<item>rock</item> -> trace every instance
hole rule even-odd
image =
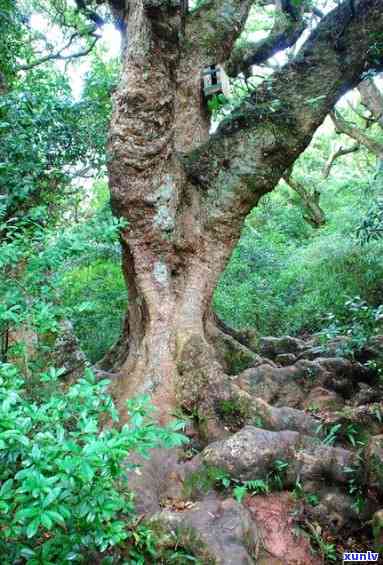
[[[274,367],[268,364],[263,364],[256,367],[248,369],[241,374],[237,381],[238,385],[253,396],[259,397],[269,403],[277,404],[280,399],[283,399],[283,405],[287,406],[298,407],[302,402],[305,396],[305,392],[297,381],[297,379],[302,378],[306,370],[296,366],[284,367]]]
[[[294,527],[294,521],[293,517],[294,507],[289,493],[284,492],[282,493],[274,493],[266,496],[248,497],[245,500],[245,505],[249,510],[258,526],[262,540],[262,548],[256,561],[257,565],[321,565],[321,559],[317,556],[313,555],[308,539],[297,531]]]
[[[371,360],[376,361],[379,365],[383,365],[383,335],[378,335],[371,338],[367,344],[362,348],[360,355],[361,360],[364,362]]]
[[[251,395],[261,398],[271,404],[278,406],[288,406],[294,408],[299,408],[307,404],[307,398],[313,388],[320,387],[337,393],[348,399],[352,397],[358,383],[368,377],[368,370],[362,365],[349,360],[335,357],[331,358],[320,357],[313,361],[301,359],[291,366],[278,367],[265,363],[249,368],[239,375],[236,382],[240,387]],[[340,397],[335,395],[331,398],[340,402]]]
[[[273,467],[273,463],[277,459],[291,462],[294,458],[294,453],[299,444],[300,434],[290,431],[274,432],[247,426],[228,439],[210,444],[202,453],[202,458],[205,463],[224,469],[234,478],[244,481],[254,479],[265,479]]]
[[[259,398],[255,398],[253,402],[253,409],[254,413],[252,416],[253,423],[260,427],[270,430],[277,431],[288,430],[301,432],[310,435],[316,435],[319,425],[319,421],[303,411],[287,407],[283,407],[279,408],[271,406]]]
[[[329,487],[314,491],[319,501],[318,505],[314,506],[307,504],[305,510],[310,520],[318,522],[324,529],[329,530],[333,533],[337,533],[347,525],[349,532],[351,527],[360,528],[360,519],[367,519],[368,515],[361,516],[353,506],[354,501],[351,496],[334,487]]]
[[[354,395],[353,400],[353,405],[361,405],[369,403],[378,400],[382,397],[381,392],[377,387],[373,387],[363,382],[358,383],[359,391]]]
[[[337,483],[347,483],[349,479],[347,468],[357,466],[358,462],[356,455],[348,450],[324,445],[318,439],[292,431],[282,431],[276,432],[260,429],[248,425],[228,439],[210,444],[201,454],[203,462],[221,468],[234,478],[242,481],[267,478],[271,471],[275,471],[275,460],[281,460],[289,464],[283,475],[283,481],[286,486],[295,484],[296,480],[307,480],[325,477]]]
[[[383,407],[382,403],[373,403],[368,405],[356,406],[346,405],[340,410],[327,414],[326,420],[328,425],[334,425],[341,424],[342,430],[346,430],[350,424],[357,424],[356,430],[366,432],[370,435],[376,435],[380,433],[382,429],[381,419],[383,415]]]
[[[176,512],[165,510],[153,516],[152,521],[174,534],[182,542],[183,535],[187,536],[188,546],[196,556],[206,563],[212,560],[218,565],[247,565],[256,564],[252,555],[260,541],[258,529],[252,520],[249,511],[243,506],[231,498],[222,501],[215,494],[211,494],[193,507],[182,512]]]
[[[298,359],[301,360],[313,360],[319,357],[323,356],[324,352],[323,348],[321,346],[317,346],[315,347],[311,347],[307,349],[300,353]]]
[[[295,364],[303,370],[304,366],[308,375],[312,376],[312,384],[328,389],[332,390],[340,394],[345,398],[351,398],[359,381],[367,377],[368,371],[364,366],[359,363],[350,361],[350,360],[338,357],[319,357],[313,361],[300,360]]]
[[[338,410],[343,406],[344,402],[340,396],[334,391],[329,390],[319,386],[313,388],[304,402],[304,408],[307,410],[317,411]]]
[[[65,371],[62,378],[69,382],[74,382],[79,378],[83,376],[85,368],[90,366],[84,353],[81,349],[79,342],[74,332],[73,326],[71,322],[67,320],[63,320],[60,324],[59,334],[50,353],[50,361],[52,365],[64,369]]]
[[[285,366],[293,365],[297,360],[297,358],[294,354],[288,353],[284,353],[286,354],[280,354],[275,357],[275,362],[280,365]]]
[[[350,352],[352,348],[351,337],[347,336],[338,336],[331,340],[326,343],[318,345],[316,349],[320,349],[322,353],[321,357],[341,357]]]
[[[148,459],[136,454],[130,456],[126,463],[132,469],[128,470],[128,477],[129,487],[135,495],[134,501],[137,513],[142,514],[151,515],[159,511],[161,507],[174,501],[180,501],[183,497],[183,484],[185,477],[189,474],[198,470],[202,463],[198,455],[191,460],[184,462],[180,461],[181,452],[177,449],[156,448],[150,451],[150,458]]]
[[[367,475],[367,483],[369,487],[375,490],[380,494],[383,494],[383,434],[371,436],[368,444],[365,455]]]
[[[324,445],[315,445],[315,443],[310,443],[296,453],[297,467],[297,478],[301,477],[302,480],[323,478],[343,485],[348,484],[350,477],[348,470],[350,467],[357,468],[359,464],[357,455],[353,452],[339,447],[332,447]]]
[[[260,354],[266,357],[273,359],[278,355],[283,354],[294,354],[296,355],[300,353],[306,348],[307,348],[307,344],[302,340],[289,336],[285,336],[281,337],[266,337],[260,338],[259,343],[259,348]]]

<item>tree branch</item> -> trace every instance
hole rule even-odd
[[[381,93],[377,87],[372,79],[366,79],[359,84],[358,89],[361,96],[361,101],[363,105],[370,111],[375,121],[379,122],[383,128],[383,97]]]
[[[383,158],[383,145],[364,133],[361,129],[353,125],[348,122],[341,116],[339,112],[331,112],[330,116],[333,122],[337,133],[341,133],[347,135],[358,142],[358,143],[363,145],[379,158]]]
[[[330,155],[324,167],[322,172],[324,179],[328,178],[330,174],[332,166],[337,159],[348,154],[358,151],[360,149],[360,145],[361,144],[357,143],[349,147],[340,146],[334,149]]]
[[[89,8],[90,7],[86,4],[86,0],[75,0],[77,6],[79,11],[88,19],[94,23],[97,27],[102,27],[105,23],[105,22],[102,17],[93,10]]]
[[[261,65],[268,59],[281,51],[293,46],[302,34],[306,27],[303,17],[304,13],[308,8],[307,1],[302,2],[297,10],[291,12],[290,2],[276,0],[277,10],[273,27],[269,35],[264,39],[258,42],[239,45],[234,48],[229,60],[226,65],[226,69],[229,75],[234,77],[241,73],[248,75],[252,65]]]
[[[368,68],[383,68],[383,46],[374,39],[383,27],[383,0],[354,0],[355,9],[351,12],[349,2],[345,1],[324,17],[310,36],[296,58],[267,80],[253,93],[226,119],[221,124],[208,143],[202,146],[184,158],[186,171],[191,179],[203,192],[207,208],[207,225],[214,231],[217,238],[222,237],[225,229],[233,238],[237,238],[243,219],[263,194],[273,189],[285,171],[290,167],[311,141],[313,134],[343,94],[358,84]]]
[[[194,12],[189,13],[186,22],[185,35],[192,44],[194,49],[204,52],[211,62],[222,62],[226,60],[230,54],[234,43],[244,28],[251,6],[254,0],[231,0],[229,4],[226,0],[210,0],[207,4]]]
[[[325,213],[320,206],[320,191],[315,189],[312,193],[299,181],[292,176],[292,169],[288,169],[288,171],[283,175],[283,179],[287,185],[295,191],[300,197],[306,212],[303,218],[315,228],[318,228],[324,225],[326,221]]]
[[[18,66],[16,69],[16,72],[29,70],[49,61],[58,60],[70,60],[82,57],[88,55],[92,51],[100,37],[93,32],[89,34],[94,38],[89,47],[79,51],[67,55],[63,55],[63,52],[70,48],[73,42],[76,38],[80,38],[84,37],[77,32],[75,32],[70,38],[67,44],[58,51],[45,56],[32,63]]]

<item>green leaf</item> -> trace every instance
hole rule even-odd
[[[4,499],[9,499],[12,495],[12,490],[14,482],[14,480],[13,479],[9,479],[3,483],[0,490],[0,497]]]
[[[62,515],[58,512],[56,511],[50,510],[46,512],[46,513],[52,521],[62,526],[65,526],[65,520]]]
[[[48,512],[46,512],[41,515],[41,523],[45,528],[49,530],[52,528],[53,524],[53,522]]]
[[[40,518],[36,518],[27,526],[26,530],[26,534],[28,538],[31,538],[35,536],[37,532],[40,525]]]
[[[20,549],[20,556],[24,557],[28,559],[32,557],[36,556],[36,552],[30,548],[26,547]]]

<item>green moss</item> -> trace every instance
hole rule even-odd
[[[244,424],[250,414],[250,401],[246,398],[242,398],[233,398],[225,400],[218,400],[216,407],[216,412],[227,426],[233,431],[240,429]]]
[[[183,484],[183,496],[188,499],[198,499],[207,493],[216,489],[228,488],[230,485],[230,478],[226,472],[218,467],[211,466],[204,464],[201,468],[186,477]]]
[[[249,351],[237,349],[233,348],[227,349],[225,353],[224,358],[228,368],[228,374],[235,375],[250,367],[254,361],[256,357],[256,355]]]

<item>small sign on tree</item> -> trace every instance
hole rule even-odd
[[[226,74],[221,66],[216,64],[211,65],[203,69],[202,74],[203,90],[205,98],[207,99],[215,95],[223,94],[228,97],[229,93],[229,82],[228,78]]]

